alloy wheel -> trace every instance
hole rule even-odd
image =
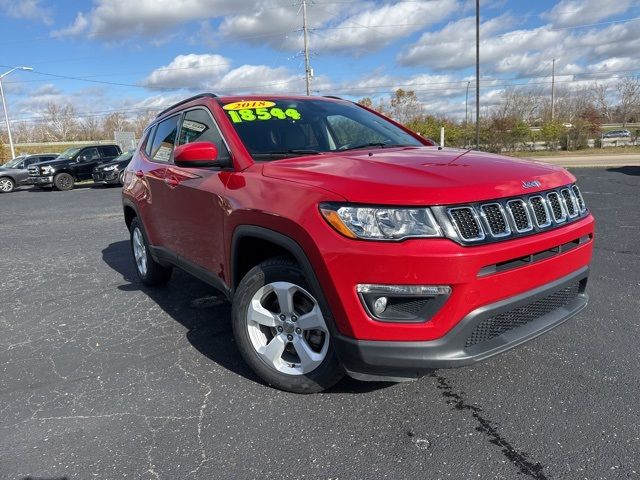
[[[287,282],[273,282],[262,287],[253,296],[247,310],[246,321],[251,344],[260,357],[265,363],[279,372],[291,375],[303,375],[312,371],[322,363],[327,354],[329,343],[329,332],[317,301],[309,292],[297,285]]]

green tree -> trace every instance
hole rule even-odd
[[[547,144],[547,149],[557,149],[558,142],[566,135],[566,128],[562,122],[557,120],[553,121],[549,121],[542,124],[540,133],[542,138]]]

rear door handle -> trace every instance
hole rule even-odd
[[[144,178],[144,172],[141,170],[137,170],[135,174],[137,178]]]

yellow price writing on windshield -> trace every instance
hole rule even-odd
[[[297,109],[289,108],[284,110],[276,107],[272,108],[263,108],[245,108],[236,110],[227,109],[227,112],[233,123],[238,123],[256,121],[262,121],[274,119],[284,120],[288,118],[294,120],[301,120],[301,115]]]

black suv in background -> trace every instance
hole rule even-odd
[[[110,162],[97,165],[94,169],[92,175],[95,183],[124,186],[124,174],[126,168],[133,156],[134,150],[132,149],[120,155]]]
[[[58,157],[59,153],[41,153],[43,154],[23,155],[19,156],[8,162],[0,167],[0,193],[7,193],[11,192],[17,187],[29,183],[28,172],[28,167],[33,164],[52,160]]]
[[[97,165],[111,161],[122,153],[120,147],[114,144],[112,145],[91,145],[69,148],[54,160],[30,166],[29,171],[29,183],[37,186],[44,187],[53,185],[59,190],[72,190],[76,181],[92,179],[92,172]]]

